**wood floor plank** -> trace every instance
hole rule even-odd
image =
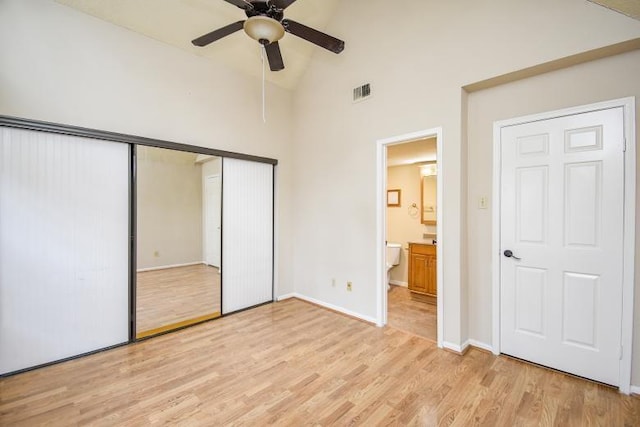
[[[615,389],[472,348],[464,357],[438,349],[433,342],[394,328],[379,328],[294,299],[263,306],[172,333],[68,362],[0,379],[0,426],[79,425],[114,426],[182,425],[189,426],[231,425],[275,425],[280,426],[321,425],[396,425],[507,426],[582,425],[625,426],[640,425],[640,401],[638,397],[621,395]]]
[[[147,331],[159,330],[168,325],[172,325],[198,318],[209,316],[221,312],[221,286],[220,275],[217,268],[202,264],[138,272],[136,276],[136,331],[140,338],[148,335],[142,334]]]
[[[388,292],[388,326],[402,330],[436,342],[437,340],[437,307],[434,299],[433,301],[424,295],[413,293],[403,286],[390,285],[390,289]]]

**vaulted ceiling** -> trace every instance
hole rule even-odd
[[[247,36],[243,31],[239,31],[202,48],[193,46],[191,40],[226,25],[246,18],[243,10],[223,0],[110,0],[106,1],[86,0],[54,0],[95,17],[203,57],[211,58],[232,68],[241,73],[260,78],[262,74],[261,54],[259,44]],[[285,69],[277,72],[270,72],[267,65],[266,80],[288,89],[294,89],[309,64],[312,55],[336,55],[290,34],[286,34],[280,42]],[[322,31],[326,28],[336,9],[339,0],[298,0],[286,9],[284,16]],[[588,0],[594,3],[640,20],[640,0]],[[345,40],[347,53],[350,41]],[[330,34],[338,38],[344,38],[339,34]]]
[[[243,31],[239,31],[213,43],[206,47],[196,47],[191,44],[191,40],[226,25],[246,18],[243,10],[223,0],[110,0],[106,1],[84,0],[55,0],[58,2],[103,20],[125,28],[200,56],[214,59],[242,73],[261,78],[262,72],[261,52],[259,44],[247,36]],[[286,69],[273,73],[267,67],[266,80],[289,89],[295,88],[306,68],[312,55],[336,55],[289,33],[279,42]],[[332,16],[339,0],[298,0],[285,10],[285,16],[306,25],[323,31]],[[331,34],[340,39],[340,34]]]

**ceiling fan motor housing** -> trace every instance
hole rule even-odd
[[[253,7],[245,9],[245,13],[249,19],[254,16],[266,16],[275,20],[279,22],[284,18],[284,14],[283,9],[278,8],[274,5],[269,5],[269,2],[264,2],[256,1],[251,3]]]

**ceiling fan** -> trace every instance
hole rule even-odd
[[[264,0],[260,1],[238,0],[224,0],[244,10],[248,19],[233,23],[192,40],[195,46],[203,47],[226,36],[242,29],[252,38],[264,46],[271,71],[278,71],[284,69],[284,65],[278,41],[288,32],[337,54],[344,50],[344,41],[289,19],[284,18],[284,10],[297,0]]]

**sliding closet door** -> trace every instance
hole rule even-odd
[[[232,312],[273,300],[273,165],[235,159],[223,158],[223,169],[222,270],[222,284],[223,315]]]
[[[128,341],[128,190],[129,145],[90,139],[0,127],[0,375],[93,351]]]

